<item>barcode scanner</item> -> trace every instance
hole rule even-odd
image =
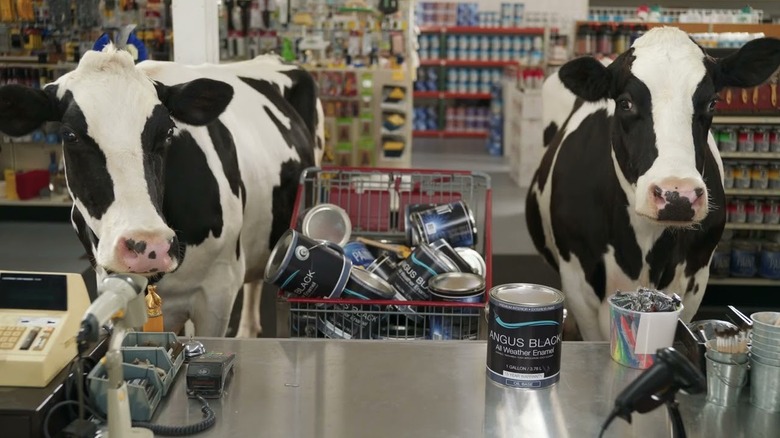
[[[686,436],[675,398],[677,391],[682,390],[689,394],[696,394],[706,391],[706,381],[704,375],[684,356],[673,348],[669,347],[656,351],[656,362],[623,390],[616,398],[614,408],[602,427],[600,437],[614,418],[619,417],[631,424],[631,416],[632,412],[645,413],[651,411],[666,402],[673,424],[673,436],[681,438]]]

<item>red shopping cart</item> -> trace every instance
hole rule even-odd
[[[290,228],[296,228],[301,214],[308,208],[324,203],[335,204],[347,211],[352,224],[352,238],[359,236],[389,244],[406,244],[405,206],[415,204],[441,204],[462,200],[472,209],[477,229],[477,243],[474,249],[485,259],[486,291],[490,289],[492,273],[491,242],[491,194],[490,177],[483,173],[464,171],[370,168],[340,168],[309,168],[302,172]],[[343,299],[316,299],[287,296],[280,290],[277,300],[277,336],[284,337],[351,337],[338,330],[335,336],[332,330],[323,330],[323,325],[343,327],[361,318],[376,321],[369,330],[361,330],[359,338],[368,339],[442,339],[431,334],[431,325],[448,325],[447,339],[486,339],[484,303],[461,303],[425,301],[404,301],[403,305],[414,310],[417,317],[412,321],[397,309],[398,301]]]

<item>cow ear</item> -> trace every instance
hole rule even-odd
[[[559,77],[563,84],[573,93],[584,100],[592,102],[601,100],[609,97],[611,86],[611,73],[603,64],[594,58],[590,57],[582,57],[570,61],[563,65],[559,71]]]
[[[761,85],[780,67],[780,39],[770,38],[759,38],[749,42],[736,52],[724,58],[717,61],[713,79],[717,91],[725,87],[747,88]]]
[[[232,99],[234,92],[233,87],[224,82],[202,78],[174,86],[166,86],[159,83],[155,84],[160,99],[170,112],[172,117],[189,125],[202,126],[214,121],[225,109]]]
[[[60,121],[60,116],[56,98],[53,93],[43,90],[13,84],[0,87],[0,131],[10,136],[20,136],[28,134],[39,127],[46,121]]]

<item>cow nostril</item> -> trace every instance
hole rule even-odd
[[[663,194],[663,192],[661,188],[657,186],[655,186],[653,190],[655,197],[661,198]]]
[[[703,194],[703,189],[701,188],[696,188],[694,191],[695,194],[697,198],[701,197]]]

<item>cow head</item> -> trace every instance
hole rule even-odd
[[[720,179],[721,175],[704,175],[705,160],[711,153],[708,145],[709,131],[719,92],[725,87],[753,87],[766,81],[780,64],[780,40],[765,38],[752,41],[730,56],[717,60],[710,57],[685,33],[673,27],[653,28],[635,41],[631,48],[607,67],[593,58],[581,58],[570,61],[561,68],[559,75],[564,85],[578,97],[590,102],[609,99],[610,109],[614,108],[614,116],[610,119],[613,160],[624,190],[633,191],[633,207],[636,213],[653,221],[672,226],[687,226],[702,221],[708,213],[710,199],[705,179]]]
[[[233,88],[225,83],[203,78],[173,86],[165,86],[153,81],[135,66],[130,54],[110,46],[101,52],[91,51],[84,55],[77,68],[41,90],[14,85],[0,87],[0,131],[13,136],[25,135],[47,121],[58,121],[60,125],[68,188],[74,201],[74,216],[80,215],[88,228],[79,231],[87,233],[97,268],[110,272],[130,272],[156,276],[175,270],[182,262],[183,251],[174,231],[167,225],[162,211],[166,152],[179,132],[176,124],[202,126],[216,119],[232,99]]]

